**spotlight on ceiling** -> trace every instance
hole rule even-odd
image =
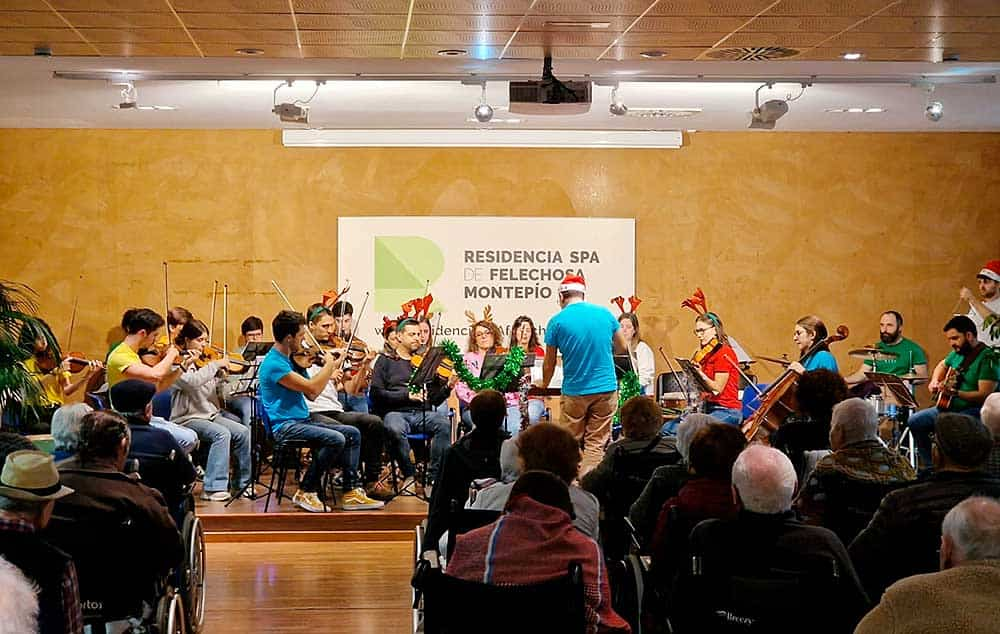
[[[612,116],[623,116],[627,114],[628,108],[618,94],[618,87],[616,86],[612,89],[611,96],[611,102],[609,106],[609,111]]]
[[[137,92],[134,83],[131,81],[126,81],[117,85],[121,85],[121,97],[122,101],[118,104],[112,107],[119,110],[133,109],[137,108]]]
[[[842,55],[843,60],[853,61],[860,60],[863,55],[859,52],[847,52]]]
[[[314,91],[308,99],[304,100],[296,100],[289,102],[277,103],[277,91],[286,86],[291,87],[293,84],[293,80],[288,80],[280,84],[275,88],[273,96],[273,104],[272,113],[276,114],[283,123],[308,124],[309,104],[317,94],[321,84],[326,83],[322,81],[315,81],[316,86]]]
[[[768,83],[760,85],[755,93],[755,106],[751,113],[751,121],[747,128],[756,129],[763,129],[770,130],[774,129],[776,121],[787,113],[789,108],[787,102],[783,100],[768,100],[764,104],[760,104],[759,97],[760,90],[766,87],[770,89],[774,84]]]
[[[481,123],[487,123],[492,120],[494,113],[493,107],[486,102],[486,84],[484,81],[482,88],[480,102],[474,109],[473,114],[476,120]]]
[[[939,122],[943,116],[944,108],[943,103],[939,101],[930,101],[926,106],[925,111],[925,115],[927,119],[933,122]]]

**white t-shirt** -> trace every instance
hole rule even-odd
[[[344,407],[340,402],[338,396],[338,392],[333,381],[328,381],[321,393],[316,399],[311,401],[306,399],[309,412],[344,412]],[[312,378],[323,369],[315,365],[307,369],[307,374]]]
[[[631,352],[632,362],[638,376],[641,385],[645,394],[650,395],[654,393],[655,365],[654,355],[652,350],[645,342],[641,341],[637,345],[635,351]]]
[[[976,324],[979,340],[987,345],[994,346],[1000,345],[1000,338],[991,338],[988,329],[984,328],[984,324],[985,316],[980,316],[972,306],[967,315]],[[983,302],[986,307],[994,313],[1000,314],[1000,295],[991,300]]]

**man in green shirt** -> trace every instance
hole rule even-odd
[[[979,419],[981,407],[987,397],[996,390],[1000,374],[1000,363],[994,350],[979,341],[976,326],[968,316],[956,315],[944,326],[944,333],[953,351],[935,367],[928,387],[936,397],[943,392],[952,396],[950,404],[945,408],[935,406],[919,411],[909,418],[908,424],[917,442],[921,457],[929,466],[931,444],[930,437],[937,415],[941,411],[957,412]],[[953,378],[946,380],[950,372]]]
[[[887,360],[879,360],[875,362],[875,371],[900,376],[913,373],[922,378],[926,378],[928,373],[926,353],[916,342],[904,337],[902,333],[903,319],[902,315],[894,310],[888,310],[881,315],[879,326],[880,332],[880,341],[874,346],[880,350],[896,354],[895,358]],[[864,360],[863,366],[853,374],[844,379],[850,384],[859,383],[866,380],[864,372],[872,372],[872,360]]]

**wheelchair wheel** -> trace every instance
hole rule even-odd
[[[171,590],[169,591],[160,598],[157,608],[156,619],[156,630],[158,634],[186,634],[183,602],[180,596]]]
[[[206,558],[203,526],[199,518],[193,514],[188,514],[185,519],[183,530],[183,537],[186,550],[186,556],[182,567],[181,582],[181,591],[187,611],[188,632],[196,633],[201,631],[204,619],[205,603],[205,580]]]

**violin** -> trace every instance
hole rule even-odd
[[[794,370],[786,368],[782,374],[760,395],[760,407],[742,423],[741,429],[748,441],[752,441],[758,434],[762,427],[770,432],[774,431],[784,422],[787,417],[798,409],[798,405],[795,392],[799,376]],[[826,345],[846,339],[850,335],[847,325],[840,325],[835,332],[826,338],[815,342],[801,358],[802,363]]]
[[[446,380],[455,374],[454,364],[450,358],[446,356],[442,356],[441,361],[436,370],[436,376]],[[425,358],[424,355],[415,354],[410,357],[411,365],[415,368],[419,368],[422,364]]]
[[[200,354],[194,358],[194,363],[196,367],[203,368],[209,363],[216,361],[227,360],[226,371],[232,374],[241,374],[247,371],[251,366],[244,360],[231,357],[224,355],[221,348],[214,346],[206,346]]]
[[[61,362],[57,360],[50,348],[43,351],[34,353],[36,365],[40,372],[47,374],[53,373],[59,369]],[[96,362],[89,360],[82,353],[72,352],[67,356],[63,357],[62,362],[68,362],[68,369],[71,374],[76,374],[85,370],[93,366]]]
[[[166,352],[172,345],[168,334],[162,334],[154,343],[151,347],[140,348],[137,353],[141,361],[146,365],[151,367],[157,365],[163,358]]]
[[[711,340],[697,351],[692,358],[692,362],[699,364],[708,356],[715,352],[721,345],[721,343],[718,338],[713,336]]]

